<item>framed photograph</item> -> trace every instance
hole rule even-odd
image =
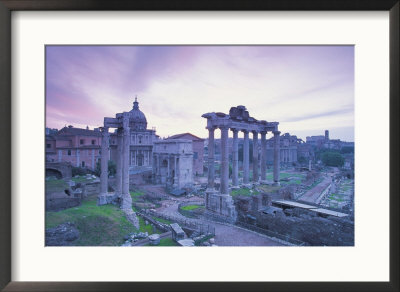
[[[45,291],[95,290],[103,291],[167,289],[293,290],[398,291],[398,160],[399,60],[399,1],[342,2],[274,1],[223,4],[197,3],[155,3],[151,5],[132,1],[105,1],[73,3],[66,1],[32,1],[0,1],[1,108],[2,128],[4,135],[1,176],[5,183],[1,197],[1,288],[5,291]]]

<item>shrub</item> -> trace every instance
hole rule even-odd
[[[116,174],[116,165],[114,161],[110,160],[108,162],[108,176],[112,176]],[[101,162],[100,160],[96,163],[96,167],[94,172],[96,176],[100,177],[101,173]]]
[[[77,167],[72,167],[72,176],[73,176],[80,175],[78,176],[86,175],[87,171],[85,168]]]
[[[336,167],[343,166],[344,162],[344,158],[343,157],[340,153],[336,152],[328,152],[330,151],[322,153],[321,158],[322,162],[326,165],[328,166],[332,166]]]

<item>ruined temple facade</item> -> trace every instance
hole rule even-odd
[[[169,139],[160,141],[154,143],[153,156],[153,165],[154,183],[159,184],[164,184],[168,187],[179,188],[190,187],[193,183],[193,149],[191,140],[183,139]]]
[[[249,185],[250,181],[249,160],[249,133],[252,133],[253,143],[253,168],[252,183],[266,183],[267,145],[266,135],[269,131],[274,134],[274,164],[273,179],[275,184],[279,184],[279,174],[280,158],[279,154],[280,140],[280,133],[278,130],[278,122],[268,122],[264,120],[257,120],[249,115],[249,113],[244,106],[237,106],[230,109],[229,114],[211,112],[202,115],[202,117],[207,119],[207,128],[209,132],[208,145],[208,185],[206,193],[206,211],[209,216],[229,222],[236,222],[236,213],[232,198],[229,193],[229,153],[228,138],[229,130],[233,131],[232,162],[232,183],[233,187],[238,187],[239,183],[238,168],[238,133],[242,131],[244,136],[243,159],[243,185]],[[215,176],[214,163],[215,146],[214,139],[214,133],[217,128],[221,131],[221,180],[219,192],[216,191],[214,185]],[[261,135],[261,153],[259,153],[258,140],[258,135]]]
[[[295,163],[297,163],[298,159],[298,152],[300,145],[304,142],[295,135],[290,135],[288,132],[280,136],[280,150],[279,152],[281,165],[289,165]],[[275,138],[267,139],[267,164],[272,166],[274,159],[274,148]]]
[[[145,115],[139,108],[139,103],[135,97],[132,110],[128,112],[130,133],[129,142],[129,168],[152,168],[152,157],[153,145],[157,138],[156,133],[154,129],[147,129],[147,121]],[[118,158],[118,131],[116,131],[110,135],[110,142],[111,160],[116,162]]]

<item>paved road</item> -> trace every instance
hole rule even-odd
[[[243,228],[229,224],[225,224],[219,223],[213,221],[198,219],[191,219],[184,216],[178,212],[178,206],[179,202],[170,200],[163,202],[163,206],[157,209],[157,212],[179,220],[185,220],[204,224],[208,224],[215,227],[215,244],[219,246],[283,246],[283,244],[266,236]]]

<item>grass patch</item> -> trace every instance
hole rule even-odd
[[[301,179],[297,179],[295,180],[291,180],[290,183],[293,184],[301,184],[302,183]]]
[[[342,202],[344,201],[343,196],[343,195],[333,193],[329,195],[328,198],[330,200],[332,200],[338,202]]]
[[[209,239],[214,237],[213,235],[209,235],[202,238],[203,239],[197,240],[195,242],[195,246],[199,246],[204,242],[208,241]]]
[[[172,224],[173,222],[169,220],[161,218],[156,217],[152,217],[153,219],[159,222],[166,224]]]
[[[200,205],[189,205],[181,207],[182,210],[184,210],[188,211],[200,208],[204,208],[204,206]]]
[[[160,244],[157,246],[178,246],[178,244],[171,238],[163,238],[160,240]]]
[[[179,246],[179,244],[178,244],[171,238],[162,238],[161,240],[160,238],[160,243],[157,245],[146,244],[145,246]]]
[[[132,198],[132,201],[137,201],[140,197],[144,195],[144,193],[139,191],[131,191],[130,194]]]
[[[76,183],[90,182],[91,181],[95,179],[91,178],[87,179],[86,177],[72,177],[74,178],[70,179]]]
[[[281,179],[292,178],[296,178],[300,179],[300,180],[305,178],[305,174],[300,173],[284,172],[280,172],[279,174],[279,178]],[[266,177],[268,180],[272,180],[273,178],[273,173],[267,173]]]
[[[69,187],[67,183],[67,182],[61,179],[52,179],[50,180],[45,181],[45,190],[48,192],[50,192],[65,191],[63,190]]]
[[[69,188],[69,186],[67,182],[65,180],[61,179],[50,179],[45,181],[45,190],[48,192],[58,192],[63,191],[67,188]],[[75,178],[72,178],[70,179],[76,183],[85,183],[90,182],[94,180],[93,178],[88,179],[85,177],[79,177]]]
[[[151,224],[146,225],[145,221],[142,217],[138,216],[140,227],[137,231],[131,223],[127,220],[123,211],[116,206],[110,205],[97,206],[97,197],[93,196],[84,200],[80,206],[67,209],[56,212],[46,212],[45,228],[52,228],[66,222],[70,222],[74,223],[80,233],[80,238],[76,241],[74,245],[79,246],[119,246],[124,242],[123,237],[130,233],[139,232],[148,232],[148,234],[159,233],[163,233],[155,227],[154,230]]]
[[[127,220],[124,214],[117,206],[109,205],[97,206],[96,201],[97,197],[90,197],[83,201],[81,206],[55,212],[46,212],[46,217],[45,224],[46,228],[51,228],[66,222],[73,222],[81,234],[75,245],[79,246],[111,246],[120,245],[124,242],[123,238],[125,235],[136,231],[132,224]]]
[[[148,232],[149,236],[150,235],[155,233],[160,234],[163,233],[158,229],[154,227],[149,223],[148,225],[145,224],[145,220],[142,217],[138,216],[139,220],[139,231],[142,232]]]
[[[248,188],[242,188],[238,189],[235,189],[230,192],[231,196],[239,196],[237,195],[248,196],[257,195],[260,193],[256,190],[252,190]]]

